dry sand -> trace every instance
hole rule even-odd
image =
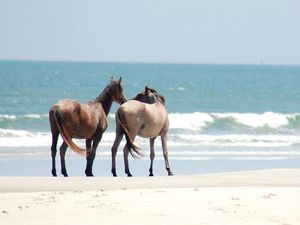
[[[13,224],[32,225],[56,225],[122,224],[199,224],[262,225],[266,224],[291,225],[300,224],[300,169],[283,169],[279,170],[269,170],[199,175],[192,176],[156,177],[119,178],[101,177],[90,178],[80,177],[67,178],[37,177],[0,177],[0,224],[7,225]]]

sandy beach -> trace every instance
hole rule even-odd
[[[32,225],[55,224],[65,225],[74,224],[201,224],[258,224],[262,225],[267,224],[290,225],[300,224],[300,169],[276,169],[274,170],[267,170],[211,174],[167,177],[135,177],[131,178],[121,177],[116,178],[110,177],[96,177],[92,178],[80,177],[65,178],[41,177],[0,177],[0,218],[1,224],[28,224]]]

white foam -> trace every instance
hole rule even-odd
[[[17,117],[14,115],[0,115],[0,121],[3,120],[16,120]]]
[[[183,129],[200,130],[208,124],[206,123],[213,122],[213,120],[212,116],[207,113],[196,112],[194,113],[175,113],[169,114],[170,126],[171,129]]]
[[[214,135],[194,134],[175,134],[169,133],[168,144],[170,146],[196,146],[213,147],[217,146],[222,147],[244,147],[286,147],[300,144],[300,135],[261,135],[239,134]],[[50,132],[32,132],[21,130],[0,129],[0,147],[9,146],[13,147],[24,146],[30,147],[31,146],[50,146],[52,139]],[[115,138],[115,132],[106,132],[103,136],[101,143],[102,146],[111,147]],[[137,137],[135,141],[136,145],[149,145],[149,139]],[[74,142],[84,147],[85,143],[83,140],[74,139]],[[161,145],[160,138],[159,137],[155,144],[159,146]],[[121,146],[125,145],[125,139],[124,137]]]
[[[27,118],[36,119],[45,118],[43,117],[48,117],[48,115],[44,114],[43,115],[37,114],[27,114],[23,117]]]
[[[24,130],[20,130],[6,129],[0,129],[0,137],[14,138],[19,137],[33,137],[36,136],[32,133]]]
[[[267,126],[273,128],[277,128],[288,124],[288,118],[287,118],[289,115],[280,114],[271,112],[266,112],[262,114],[250,113],[225,113],[221,114],[217,113],[212,114],[220,118],[232,118],[238,122],[244,125],[252,127],[262,127]]]
[[[183,91],[186,89],[184,87],[180,86],[175,86],[177,87],[172,87],[168,89],[171,91]]]
[[[178,135],[170,134],[168,144],[170,158],[178,160],[199,160],[222,159],[233,159],[274,160],[296,158],[300,158],[300,151],[294,145],[300,143],[300,137],[296,135],[240,135],[236,134],[232,135],[202,135],[182,134]],[[0,156],[6,157],[21,156],[48,156],[52,140],[50,132],[37,132],[6,130],[0,129],[0,133],[5,132],[9,136],[0,136],[0,147],[4,148],[0,152]],[[106,132],[98,148],[97,155],[101,158],[107,159],[111,157],[110,149],[113,143],[115,136],[115,132]],[[143,149],[145,155],[144,160],[149,160],[149,139],[137,137],[135,143]],[[158,137],[155,143],[156,155],[156,159],[162,159],[161,142]],[[74,139],[75,143],[82,147],[85,147],[85,140]],[[121,149],[125,146],[125,138],[120,144],[118,157],[122,157]],[[11,151],[6,150],[5,147],[22,147]],[[57,148],[61,145],[62,140],[60,137]],[[183,149],[177,147],[183,147]]]
[[[255,128],[265,127],[269,127],[275,129],[285,126],[295,121],[296,126],[300,122],[295,120],[300,120],[300,113],[288,114],[283,114],[271,112],[266,112],[261,114],[255,113],[215,113],[197,112],[192,113],[169,113],[170,127],[171,129],[175,129],[196,130],[200,131],[204,128],[212,124],[217,123],[221,119],[228,119],[227,123],[230,125],[230,123],[235,123],[234,125],[235,127],[239,125]],[[1,114],[0,117],[0,121],[13,121],[17,120],[21,118],[34,119],[41,119],[49,117],[47,114],[36,114],[14,115],[5,115]],[[113,123],[115,115],[112,112],[108,116],[108,120]]]
[[[255,128],[267,127],[275,129],[288,125],[291,119],[295,120],[297,116],[300,116],[298,113],[292,114],[282,114],[271,112],[266,112],[261,114],[255,113],[213,113],[197,112],[192,113],[169,113],[170,127],[172,129],[176,129],[197,130],[201,131],[205,127],[212,124],[217,122],[221,119],[228,119],[227,123],[235,123],[235,127],[239,125],[244,126]]]
[[[235,146],[256,147],[278,147],[291,146],[300,143],[300,136],[296,135],[252,135],[242,134],[214,135],[190,135],[183,134],[179,135],[170,135],[169,139],[173,142],[181,143],[185,145],[209,146]]]
[[[33,114],[17,115],[11,115],[1,114],[0,117],[0,121],[3,120],[15,120],[19,118],[25,118],[36,119],[47,118],[48,116],[48,114]]]
[[[300,144],[300,137],[294,129],[297,129],[300,113],[290,114],[282,114],[270,112],[266,112],[261,114],[249,113],[211,113],[197,112],[193,113],[169,113],[170,126],[168,146],[196,146],[213,147],[217,146],[224,147],[275,147],[286,147]],[[0,129],[0,146],[4,147],[7,146],[28,146],[50,146],[52,138],[50,132],[33,132],[25,130],[4,129]],[[283,127],[291,123],[292,127],[291,132],[285,130],[284,134],[280,134],[277,130],[265,133],[260,131],[256,134],[248,134],[249,132],[243,132],[243,130],[222,130],[221,134],[212,130],[209,134],[202,132],[203,129],[225,118],[225,123],[234,123],[234,126],[242,125],[241,127],[245,126],[257,128],[267,126],[275,129]],[[115,132],[104,132],[101,144],[103,146],[111,147],[115,138]],[[149,140],[137,137],[135,141],[137,145],[149,145]],[[38,119],[49,115],[28,114],[20,117],[24,117]],[[0,115],[0,118],[11,120],[18,118],[14,115]],[[75,140],[80,146],[85,146],[85,141]],[[114,114],[109,114],[110,119],[114,119]],[[160,141],[156,141],[156,145],[161,145]],[[125,140],[120,144],[124,147]]]

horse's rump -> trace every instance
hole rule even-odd
[[[125,136],[129,150],[130,154],[135,158],[140,158],[140,156],[143,156],[143,153],[141,152],[139,147],[134,144],[130,137],[126,119],[123,108],[121,106],[117,111],[115,116],[116,118],[116,123],[117,127],[119,125],[123,132]]]
[[[79,147],[72,141],[72,137],[69,134],[72,132],[68,130],[67,129],[66,122],[64,119],[63,111],[61,110],[59,105],[56,105],[52,107],[50,111],[50,117],[53,116],[54,120],[59,131],[63,139],[70,148],[75,152],[82,155],[86,153],[86,149],[83,149]]]

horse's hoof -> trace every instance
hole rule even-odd
[[[57,175],[56,170],[52,170],[51,172],[53,176],[53,177],[57,177]]]
[[[174,173],[170,172],[169,171],[168,176],[173,176],[173,174]]]
[[[127,177],[132,177],[132,174],[127,174]]]
[[[86,174],[87,177],[93,177],[95,176],[91,173],[92,174]]]
[[[116,177],[117,176],[116,171],[115,169],[112,169],[111,172],[114,177]]]
[[[67,170],[62,170],[61,173],[64,177],[68,177],[68,175],[66,171]]]
[[[93,171],[90,171],[86,170],[85,173],[87,177],[93,177],[94,176],[92,172]]]
[[[153,177],[154,176],[152,172],[151,174],[150,172],[149,177]]]

